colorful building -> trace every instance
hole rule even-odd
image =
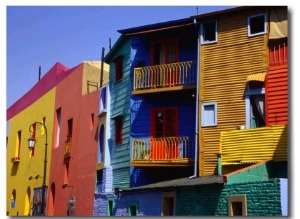
[[[52,137],[54,116],[53,111],[55,105],[56,85],[61,82],[64,78],[68,76],[68,68],[57,62],[28,92],[10,107],[7,110],[7,120],[9,124],[6,158],[6,172],[7,186],[6,203],[8,216],[25,216],[34,214],[33,209],[34,198],[39,198],[39,192],[41,192],[43,177],[48,181],[50,172]],[[36,146],[31,151],[28,147],[27,139],[31,136],[35,130]],[[46,177],[43,174],[44,152],[47,149]],[[36,122],[43,123],[47,128],[47,136],[42,124],[30,129],[31,124]],[[45,143],[49,143],[46,149]]]
[[[97,116],[98,112],[100,72],[100,62],[84,62],[71,70],[57,62],[34,87],[7,110],[7,119],[10,123],[7,151],[7,215],[14,216],[40,215],[41,214],[55,216],[78,215],[92,215],[95,181],[96,175],[95,170],[97,158],[97,145],[98,123]],[[30,150],[27,145],[27,139],[31,136],[36,138],[36,146]],[[44,204],[45,208],[41,211],[40,194],[45,194]],[[108,66],[105,65],[104,80],[107,81]],[[45,193],[41,190],[45,186]]]
[[[172,159],[179,158],[180,150],[172,155],[169,149],[173,145],[165,141],[168,132],[161,118],[168,120],[168,112],[172,107],[172,98],[175,97],[181,108],[187,106],[177,93],[184,94],[183,86],[176,94],[176,85],[181,77],[178,64],[174,69],[166,60],[178,56],[174,49],[174,40],[164,41],[161,36],[168,38],[166,32],[171,33],[176,21],[164,27],[155,24],[146,28],[140,27],[120,31],[123,35],[130,36],[132,56],[137,62],[132,73],[131,122],[131,168],[134,178],[129,187],[116,188],[110,198],[109,214],[121,216],[137,215],[154,216],[164,215],[189,216],[275,216],[288,215],[287,140],[287,7],[257,6],[231,8],[230,9],[191,17],[198,28],[198,45],[192,45],[198,49],[197,66],[198,77],[196,89],[190,89],[196,92],[194,124],[196,136],[195,159],[197,163],[194,167],[194,175],[180,176],[182,164],[178,159],[176,165]],[[172,173],[172,165],[177,166],[177,175]],[[166,135],[159,138],[159,144],[155,138],[162,133]],[[164,167],[169,171],[165,174],[160,174]],[[162,46],[171,50],[163,52]],[[177,114],[170,113],[170,118]],[[193,111],[185,114],[191,116]],[[164,35],[159,33],[165,29]],[[187,117],[185,121],[191,125]],[[146,148],[150,152],[144,154]],[[166,178],[175,176],[172,180]],[[188,96],[185,92],[186,102]]]

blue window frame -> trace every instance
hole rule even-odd
[[[202,106],[202,127],[215,126],[217,125],[217,103],[215,102],[212,102],[208,103],[203,103]]]

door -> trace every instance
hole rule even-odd
[[[159,65],[162,67],[155,67],[152,72],[152,78],[151,83],[155,86],[170,86],[178,83],[178,70],[176,65],[165,65],[164,67],[164,64],[169,64],[178,62],[178,40],[176,39],[169,39],[167,40],[157,41],[152,44],[152,65],[159,66]]]
[[[170,159],[178,157],[178,144],[177,140],[178,132],[178,108],[163,108],[159,109],[152,109],[151,121],[152,119],[151,126],[151,155],[150,154],[151,159]]]

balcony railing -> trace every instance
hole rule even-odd
[[[287,125],[275,125],[259,128],[255,128],[222,132],[220,138],[220,152],[222,160],[222,165],[238,164],[249,163],[257,163],[264,160],[285,161],[287,160],[287,143],[288,139],[287,132]]]
[[[64,157],[68,157],[71,156],[71,151],[72,139],[68,137],[66,141],[65,142],[65,150]]]
[[[186,62],[179,62],[175,63],[158,65],[143,67],[139,67],[134,69],[134,91],[146,89],[168,88],[169,87],[183,86],[196,85],[196,65],[194,61],[188,61]]]
[[[171,161],[175,161],[189,159],[194,159],[194,139],[188,136],[182,137],[170,137],[154,138],[132,139],[132,161]]]

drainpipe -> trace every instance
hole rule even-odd
[[[198,140],[199,132],[198,119],[199,109],[198,111],[199,105],[199,95],[200,77],[200,45],[201,47],[200,38],[200,31],[198,31],[198,41],[197,64],[197,75],[196,94],[196,113],[195,134],[195,150],[194,171],[194,175],[190,176],[189,179],[197,177],[198,156]],[[194,23],[197,25],[197,21],[195,19]]]

